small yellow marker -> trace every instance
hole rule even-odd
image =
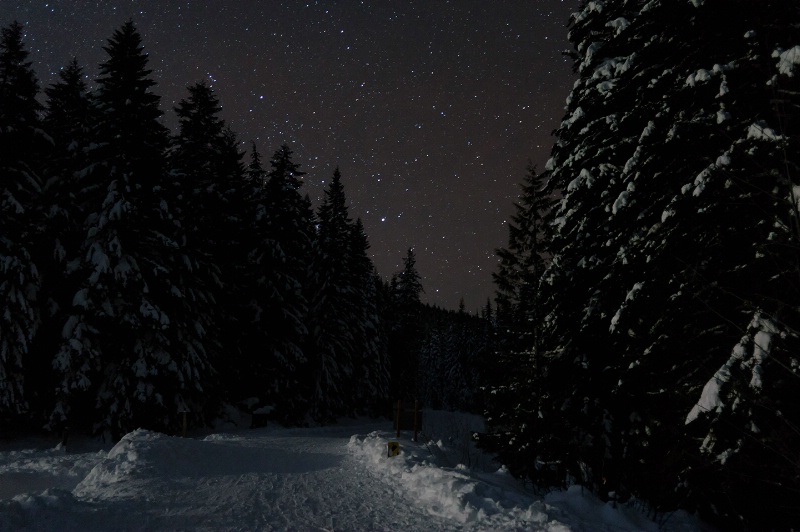
[[[392,441],[388,442],[388,457],[391,457],[399,455],[400,449],[399,443],[395,441]]]

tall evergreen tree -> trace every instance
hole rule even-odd
[[[319,419],[334,418],[338,415],[354,413],[353,394],[356,385],[355,364],[356,348],[355,341],[356,315],[358,303],[355,299],[355,288],[350,270],[352,266],[351,233],[352,221],[349,216],[341,175],[337,167],[318,212],[317,258],[315,266],[316,283],[317,287],[311,303],[310,321],[311,345],[309,352],[312,358],[313,388],[313,416]]]
[[[117,435],[138,425],[166,430],[177,428],[180,411],[192,409],[203,402],[203,379],[211,370],[197,341],[184,336],[197,334],[184,328],[184,290],[170,270],[178,245],[174,237],[174,219],[165,188],[167,131],[160,123],[159,97],[151,92],[153,85],[138,31],[130,21],[115,32],[105,48],[109,58],[101,64],[96,99],[99,118],[92,132],[94,143],[88,154],[90,160],[77,200],[91,207],[84,223],[86,234],[77,266],[82,282],[72,300],[72,306],[63,329],[64,339],[53,365],[59,377],[58,400],[51,418],[51,426],[67,423],[84,424],[93,419],[96,429]]]
[[[546,266],[544,255],[548,252],[548,229],[542,220],[554,205],[550,191],[546,190],[543,176],[529,163],[525,177],[520,187],[521,193],[508,226],[509,238],[507,247],[496,251],[500,260],[497,274],[493,274],[496,289],[498,340],[498,356],[487,377],[490,387],[487,399],[487,420],[494,425],[525,427],[519,438],[537,438],[541,441],[547,437],[536,426],[542,398],[541,381],[541,360],[539,351],[541,322],[539,290],[539,283]],[[486,448],[498,453],[504,460],[506,447],[507,435],[500,433],[481,442]],[[521,474],[528,474],[534,465],[528,462],[515,471]],[[523,398],[518,396],[521,389],[526,391]]]
[[[74,58],[69,64],[60,71],[58,80],[44,91],[47,97],[43,126],[52,139],[53,145],[43,164],[44,187],[41,202],[43,222],[37,241],[36,252],[42,283],[40,306],[43,315],[42,326],[36,340],[36,351],[43,354],[34,366],[29,367],[28,378],[39,379],[32,399],[37,421],[48,416],[53,405],[52,354],[58,350],[61,342],[61,330],[73,297],[82,281],[74,275],[74,264],[85,236],[83,225],[89,206],[76,201],[82,186],[83,171],[89,164],[87,152],[92,141],[91,132],[96,120],[96,112],[85,81],[85,74]]]
[[[189,86],[189,97],[181,100],[175,110],[179,121],[179,130],[173,141],[170,157],[172,169],[172,203],[177,214],[180,249],[172,270],[183,271],[182,282],[196,324],[195,329],[204,331],[196,349],[204,351],[230,385],[238,378],[234,369],[240,361],[238,354],[242,331],[238,323],[243,311],[242,297],[247,288],[242,283],[246,266],[246,247],[241,229],[244,223],[244,204],[246,192],[245,172],[236,138],[220,116],[221,105],[213,90],[203,82]],[[224,349],[226,356],[220,356]]]
[[[786,497],[797,487],[796,466],[786,473],[786,454],[774,451],[797,443],[797,374],[789,354],[796,349],[797,274],[792,174],[793,125],[780,122],[773,107],[777,88],[794,83],[800,9],[794,2],[777,0],[758,3],[717,1],[669,2],[643,1],[585,2],[572,19],[570,33],[578,77],[546,171],[551,188],[564,196],[548,217],[553,231],[553,258],[540,283],[544,313],[540,319],[543,397],[537,433],[549,434],[561,443],[557,447],[524,431],[523,419],[514,424],[505,449],[518,463],[538,455],[539,469],[553,463],[556,478],[572,478],[604,495],[633,493],[663,510],[687,504],[732,521],[751,518],[753,485],[763,499],[757,514],[763,519],[765,504],[771,505],[772,526],[798,519]],[[519,397],[530,396],[533,383],[516,391]]]
[[[409,248],[404,259],[403,270],[394,275],[391,282],[392,313],[390,318],[392,325],[389,338],[389,347],[392,379],[391,390],[393,397],[401,399],[414,399],[418,394],[417,384],[418,364],[418,355],[422,332],[420,317],[422,285],[420,276],[416,268],[416,257],[413,249]]]
[[[250,267],[255,279],[250,283],[249,313],[246,321],[251,349],[244,354],[245,360],[252,360],[260,369],[259,396],[265,401],[275,406],[274,416],[285,423],[296,424],[302,422],[309,406],[308,397],[311,387],[307,370],[308,360],[306,351],[308,304],[310,288],[310,271],[314,237],[313,216],[309,199],[300,195],[301,178],[304,174],[293,160],[291,150],[284,144],[272,157],[266,183],[259,191],[253,212],[255,216],[253,229],[254,245],[249,254]],[[262,174],[256,164],[251,163],[250,175]]]
[[[314,267],[316,290],[312,300],[309,322],[311,338],[312,370],[315,376],[313,415],[319,419],[377,411],[378,401],[386,398],[388,377],[384,338],[378,316],[374,267],[367,254],[369,245],[360,220],[354,222],[350,219],[340,172],[337,167],[318,212],[317,255]]]
[[[368,254],[370,245],[362,222],[358,218],[351,228],[349,247],[351,252],[350,283],[352,287],[352,306],[355,310],[354,337],[356,378],[358,382],[355,399],[361,412],[376,415],[380,413],[389,395],[389,378],[390,367],[387,343],[386,324],[382,322],[380,304],[380,281],[374,265]]]
[[[39,117],[41,106],[37,100],[38,83],[23,42],[23,26],[15,22],[3,29],[0,38],[0,173],[2,180],[0,187],[0,295],[5,306],[0,318],[0,422],[16,418],[28,409],[24,380],[24,372],[32,354],[30,348],[40,322],[37,299],[40,286],[39,272],[34,261],[34,245],[38,229],[37,212],[42,183],[37,166],[38,154],[42,154],[45,143],[41,133]]]

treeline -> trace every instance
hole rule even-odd
[[[487,415],[491,430],[479,440],[509,464],[511,470],[544,488],[580,483],[609,501],[637,500],[665,519],[676,507],[693,510],[728,529],[788,529],[800,525],[800,362],[800,156],[800,6],[789,0],[620,1],[584,1],[571,19],[569,32],[577,77],[550,159],[542,174],[529,168],[510,228],[509,245],[500,251],[501,266],[497,276],[500,380],[492,387]]]
[[[236,136],[220,116],[221,106],[213,90],[203,83],[192,85],[177,106],[178,131],[173,134],[161,124],[162,112],[138,31],[129,21],[110,37],[94,88],[90,90],[77,60],[65,67],[39,103],[39,84],[24,46],[22,25],[15,23],[3,29],[0,44],[0,282],[0,421],[5,429],[43,427],[56,431],[68,427],[118,436],[136,427],[175,432],[186,412],[195,425],[211,422],[224,403],[273,406],[272,418],[287,424],[325,422],[347,415],[383,413],[392,398],[418,395],[420,357],[430,325],[420,322],[422,314],[451,315],[420,304],[421,284],[410,249],[403,269],[388,283],[380,279],[368,254],[369,244],[361,221],[350,218],[342,178],[337,168],[317,210],[302,192],[302,172],[286,145],[265,162],[254,144],[246,162]],[[436,319],[430,323],[476,319],[465,317]]]

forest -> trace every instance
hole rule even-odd
[[[175,433],[182,411],[202,426],[228,405],[272,406],[274,420],[291,425],[331,422],[342,416],[385,414],[392,398],[419,399],[428,407],[483,412],[488,430],[473,436],[514,474],[542,492],[579,484],[613,504],[639,504],[655,517],[683,507],[726,529],[785,529],[800,525],[800,379],[800,7],[794,0],[583,0],[568,26],[576,77],[545,168],[528,165],[509,224],[508,244],[497,251],[496,298],[477,316],[424,306],[412,248],[401,271],[384,281],[375,271],[363,225],[349,216],[343,177],[337,169],[318,209],[302,191],[303,172],[283,145],[266,164],[254,144],[246,155],[220,115],[221,106],[211,87],[196,83],[176,108],[178,133],[166,130],[139,34],[130,22],[108,40],[107,57],[91,91],[77,62],[66,66],[41,99],[18,23],[3,29],[0,45],[0,266],[0,295],[6,304],[0,320],[0,423],[11,430],[76,427],[115,438],[138,426]]]
[[[3,29],[0,44],[0,171],[3,177],[0,210],[0,296],[5,303],[0,320],[0,423],[6,435],[25,430],[78,431],[117,438],[138,427],[177,434],[185,418],[200,427],[225,413],[226,405],[251,410],[267,407],[273,420],[290,426],[332,422],[343,416],[387,414],[394,398],[417,398],[438,408],[476,409],[480,361],[490,345],[490,319],[426,306],[419,301],[423,286],[410,248],[401,271],[387,281],[379,277],[368,254],[369,243],[361,221],[350,218],[343,179],[337,168],[316,210],[303,190],[303,173],[288,146],[281,146],[266,163],[253,143],[247,162],[239,140],[220,116],[221,105],[212,88],[203,83],[191,85],[177,107],[178,133],[166,129],[141,36],[130,21],[109,38],[95,87],[90,90],[82,67],[75,60],[61,70],[58,81],[41,92],[18,22]]]

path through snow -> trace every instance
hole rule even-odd
[[[453,436],[417,445],[403,437],[400,456],[390,458],[385,455],[388,438],[385,422],[364,421],[325,428],[299,429],[270,428],[216,433],[201,438],[181,438],[140,430],[128,434],[110,450],[65,451],[61,449],[23,449],[0,451],[0,530],[68,531],[73,530],[464,530],[657,530],[655,525],[634,512],[615,509],[577,491],[560,494],[548,502],[525,492],[504,472],[481,471],[489,459],[472,451],[459,451]],[[683,515],[672,529],[691,530],[696,523]],[[453,461],[472,462],[471,468]]]

